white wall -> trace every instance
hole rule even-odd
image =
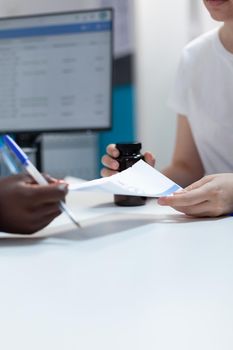
[[[150,150],[156,155],[158,168],[162,168],[168,164],[171,158],[175,139],[176,119],[175,115],[167,106],[167,99],[174,80],[175,74],[182,48],[191,38],[216,25],[216,22],[211,21],[200,1],[199,5],[195,2],[198,0],[179,0],[166,2],[163,0],[144,1],[146,0],[135,0],[136,26],[135,36],[136,40],[136,52],[137,100],[138,122],[138,138],[143,144],[144,150]]]
[[[69,10],[87,8],[96,6],[97,0],[0,0],[0,16],[8,16],[22,14],[38,13],[43,12],[48,12],[64,10]]]

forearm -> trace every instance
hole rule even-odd
[[[197,171],[196,169],[190,168],[187,165],[183,164],[173,164],[162,170],[163,174],[178,184],[182,187],[185,187],[200,179],[204,174],[202,170],[201,169]]]

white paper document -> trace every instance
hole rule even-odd
[[[182,188],[142,160],[140,160],[131,167],[123,171],[109,177],[103,178],[98,179],[86,182],[82,184],[74,185],[69,185],[69,190],[92,192],[106,192],[114,194],[131,195],[151,197],[157,197],[168,196]]]

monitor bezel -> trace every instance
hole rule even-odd
[[[105,11],[111,11],[111,21],[112,23],[111,36],[110,55],[111,59],[110,86],[111,90],[110,97],[110,103],[109,114],[110,112],[109,121],[109,126],[103,127],[83,127],[67,128],[49,129],[47,128],[35,130],[36,129],[18,130],[13,128],[11,129],[3,129],[0,125],[0,135],[10,133],[20,137],[21,134],[26,135],[33,137],[33,138],[41,134],[52,134],[82,132],[88,132],[109,131],[112,129],[113,123],[113,61],[114,63],[113,50],[114,44],[113,42],[114,38],[113,34],[114,22],[114,9],[111,7],[102,7],[104,8],[99,8],[85,9],[64,11],[50,12],[37,13],[22,15],[12,16],[0,17],[0,27],[1,25],[1,21],[8,20],[26,19],[43,17],[68,15],[77,14],[96,12]]]

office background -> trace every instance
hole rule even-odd
[[[135,0],[120,0],[116,1],[106,0],[40,0],[0,0],[0,16],[9,16],[36,13],[85,9],[108,5],[116,7],[116,17],[117,23],[116,32],[117,38],[114,53],[113,119],[113,131],[96,134],[64,135],[58,139],[55,135],[45,138],[44,143],[45,154],[44,159],[44,169],[56,176],[62,176],[68,173],[72,175],[87,178],[93,178],[99,176],[100,158],[104,151],[106,145],[110,142],[122,142],[138,140],[142,142],[144,150],[150,150],[156,155],[159,169],[165,166],[171,158],[175,135],[176,117],[166,104],[173,81],[182,48],[190,39],[219,24],[210,20],[202,5],[202,1],[184,0],[178,0],[174,2],[166,3],[162,0],[151,1]],[[119,41],[123,24],[120,20],[124,14],[127,25],[127,39],[125,43]],[[63,159],[67,159],[71,162],[60,164],[59,159],[56,155],[58,151],[68,153],[73,156],[67,158],[65,153]],[[125,5],[125,9],[120,7]],[[77,163],[77,168],[73,166]]]

